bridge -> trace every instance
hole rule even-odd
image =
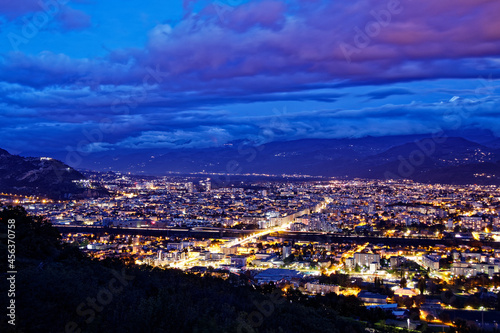
[[[413,246],[435,246],[440,244],[445,246],[470,245],[480,244],[484,246],[489,246],[493,248],[500,248],[500,242],[488,241],[490,242],[482,241],[480,242],[461,239],[445,239],[417,237],[395,238],[358,235],[349,235],[321,232],[292,232],[285,229],[288,225],[271,228],[263,230],[240,230],[224,228],[206,227],[184,228],[107,228],[95,226],[53,225],[62,233],[72,233],[113,234],[176,237],[188,237],[200,239],[215,238],[238,238],[229,242],[230,246],[240,245],[251,241],[260,237],[271,236],[277,237],[292,241],[301,241],[331,243],[351,243],[362,244],[367,242],[374,244]]]

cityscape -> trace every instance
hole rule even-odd
[[[500,3],[496,0],[171,0],[73,0],[4,0],[0,2],[0,277],[0,333],[467,333],[500,332]]]
[[[277,181],[255,176],[254,181],[238,182],[240,186],[216,187],[211,178],[198,175],[186,176],[147,177],[118,173],[92,173],[81,183],[88,188],[103,187],[110,192],[108,196],[83,200],[59,201],[1,193],[4,205],[22,205],[29,214],[46,216],[61,234],[63,242],[76,246],[89,256],[98,260],[113,258],[139,265],[181,270],[189,274],[206,275],[227,279],[232,275],[245,275],[249,284],[262,285],[273,284],[287,294],[287,288],[300,291],[304,295],[323,295],[331,293],[356,296],[368,308],[379,308],[395,316],[385,321],[390,325],[417,330],[424,325],[446,331],[462,318],[485,330],[497,330],[497,310],[500,285],[500,192],[497,186],[421,184],[410,181],[385,180],[310,180],[291,176]]]

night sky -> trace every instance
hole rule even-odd
[[[426,133],[459,129],[485,129],[500,137],[500,97],[500,0],[383,0],[323,1],[319,0],[261,1],[88,0],[21,0],[0,2],[0,147],[16,154],[78,150],[89,152],[147,148],[178,148],[218,146],[236,140],[290,140],[304,138],[334,138]]]

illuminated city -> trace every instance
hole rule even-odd
[[[1,194],[12,203],[23,205],[29,213],[46,216],[61,233],[64,242],[76,245],[89,255],[98,259],[113,258],[165,269],[178,269],[195,274],[211,275],[227,279],[232,274],[245,274],[255,285],[273,283],[285,289],[290,285],[306,294],[323,294],[331,292],[341,295],[356,295],[366,306],[389,309],[400,318],[412,318],[415,328],[423,322],[437,326],[453,325],[454,311],[461,309],[479,313],[494,307],[500,284],[500,191],[497,186],[466,186],[421,184],[409,181],[283,179],[279,181],[270,181],[263,178],[231,187],[216,187],[210,179],[195,175],[187,177],[145,177],[113,173],[92,173],[86,186],[93,187],[103,186],[110,192],[108,197],[60,202]],[[479,299],[477,295],[484,293],[493,298]],[[453,298],[443,296],[452,290]],[[484,325],[497,325],[492,320]],[[418,309],[418,318],[411,314]]]
[[[0,5],[0,277],[0,333],[500,333],[500,0],[144,0],[1,0]]]

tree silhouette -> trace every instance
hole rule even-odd
[[[418,282],[418,288],[420,292],[421,295],[423,295],[426,288],[426,281],[424,277],[421,277]]]
[[[400,287],[402,288],[406,288],[407,284],[407,279],[404,277],[402,277],[400,281]]]

